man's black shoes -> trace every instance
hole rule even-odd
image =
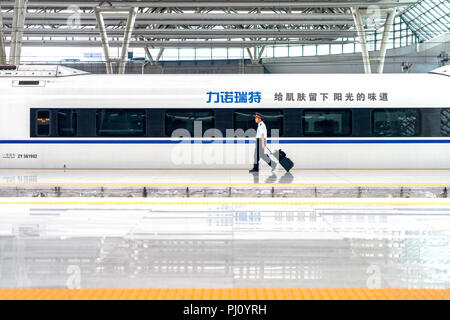
[[[255,168],[252,169],[248,171],[251,173],[254,173],[259,172],[259,169]]]

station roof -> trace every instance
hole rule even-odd
[[[419,1],[414,5],[408,8],[401,16],[402,20],[406,23],[412,32],[422,41],[429,40],[445,32],[448,32],[450,28],[450,2],[447,0],[425,0],[423,1]]]
[[[137,15],[130,43],[130,47],[247,47],[283,44],[309,44],[342,43],[349,38],[357,38],[351,8],[357,8],[369,15],[379,15],[384,17],[385,11],[395,7],[404,15],[409,8],[415,12],[421,6],[417,0],[374,0],[368,1],[352,0],[278,1],[233,0],[223,1],[191,1],[187,0],[153,1],[88,1],[70,0],[44,1],[28,0],[24,28],[24,45],[72,46],[101,46],[101,39],[94,8],[100,5],[105,10],[112,8],[124,9],[123,12],[105,13],[104,18],[106,29],[112,46],[119,46],[123,38],[128,16],[127,10],[132,7],[137,7]],[[11,33],[14,16],[14,0],[1,1],[4,32],[7,38]],[[409,13],[405,17],[412,29],[414,17]],[[424,28],[416,28],[417,34],[432,34]],[[449,7],[442,1],[435,0],[431,2],[442,2],[444,7]],[[448,14],[442,18],[448,19]],[[421,19],[426,19],[422,13]]]

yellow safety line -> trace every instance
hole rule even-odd
[[[275,186],[279,185],[288,186],[303,186],[326,185],[350,185],[354,186],[363,185],[395,185],[393,186],[402,185],[437,185],[439,186],[450,185],[450,182],[436,183],[432,182],[428,183],[410,182],[401,183],[395,182],[392,183],[386,182],[358,183],[344,182],[323,182],[311,183],[309,182],[301,183],[246,183],[248,182],[237,183],[193,182],[147,182],[149,183],[141,182],[133,182],[129,183],[123,182],[51,182],[33,183],[35,182],[27,183],[0,183],[0,185],[144,185],[167,186],[175,185],[186,186],[190,185],[201,186],[224,186],[245,185],[258,186],[256,185],[271,186]]]
[[[424,299],[431,300],[450,300],[450,289],[406,289],[402,288],[394,289],[339,288],[243,288],[221,289],[187,288],[166,289],[162,288],[140,289],[50,289],[0,289],[0,300],[125,300],[129,299],[138,300],[420,300]]]
[[[228,201],[230,202],[222,201],[169,201],[165,202],[159,201],[59,201],[1,201],[0,205],[44,205],[74,205],[78,204],[89,205],[444,205],[449,206],[450,202],[403,202],[398,201],[392,202],[351,202],[343,201],[345,202],[304,201],[300,202],[296,201],[291,202],[259,201]]]

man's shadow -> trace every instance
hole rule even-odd
[[[286,172],[283,176],[281,176],[278,182],[281,183],[288,184],[293,182],[294,178],[294,177],[290,172]]]
[[[266,178],[265,183],[270,183],[268,184],[276,183],[277,179],[277,176],[273,171],[272,174]]]
[[[259,184],[259,172],[254,172],[252,173],[251,173],[253,177],[253,183],[255,184]]]

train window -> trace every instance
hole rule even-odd
[[[50,111],[46,110],[47,111],[37,111],[36,114],[36,119],[37,135],[40,136],[49,136],[50,134],[50,126],[51,120]]]
[[[443,136],[450,136],[450,109],[446,108],[447,109],[441,109],[441,117],[440,115],[441,121],[441,125],[440,129],[442,137]]]
[[[274,136],[283,136],[283,115],[282,111],[278,110],[239,110],[234,112],[234,130],[242,129],[244,132],[250,129],[256,130],[255,115],[256,111],[260,113],[264,116],[263,120],[266,125],[268,134],[269,137]],[[278,132],[274,131],[278,129]]]
[[[71,136],[76,136],[77,130],[77,117],[78,115],[76,110],[68,109],[59,109],[57,113],[58,136],[64,136],[62,137]]]
[[[166,136],[170,137],[177,129],[176,135],[179,129],[186,130],[188,131],[191,137],[200,133],[200,127],[202,136],[208,129],[214,128],[214,114],[212,110],[170,110],[166,111],[165,118],[165,130]],[[194,126],[198,126],[198,129],[194,133]]]
[[[352,115],[350,110],[317,109],[315,110],[305,110],[303,114],[303,134],[306,136],[319,136],[323,137],[344,136],[350,136],[352,133],[352,124],[351,117]]]
[[[419,110],[415,109],[382,109],[373,111],[372,124],[372,133],[376,136],[389,136],[393,137],[414,136],[418,136],[420,132],[419,117]]]
[[[100,109],[96,111],[96,124],[97,136],[129,137],[141,137],[146,135],[146,111],[141,109]]]

